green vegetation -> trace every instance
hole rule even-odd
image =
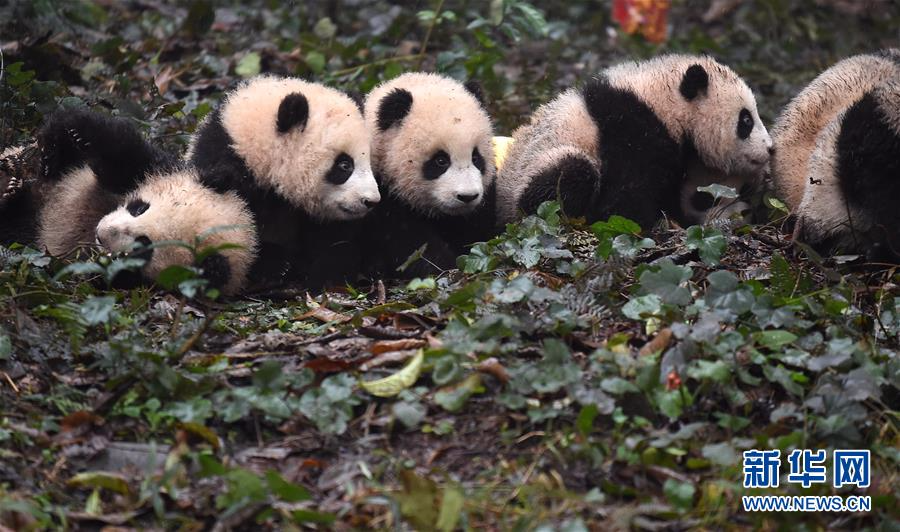
[[[0,249],[0,524],[11,529],[88,528],[100,525],[197,529],[324,527],[388,528],[403,522],[418,529],[730,528],[734,527],[891,529],[899,522],[900,295],[896,270],[830,259],[790,247],[778,223],[749,227],[641,227],[619,216],[586,227],[551,204],[460,258],[458,271],[410,282],[353,286],[310,295],[295,288],[222,302],[187,267],[166,273],[160,289],[111,290],[106,279],[135,262],[98,258],[71,266],[27,248]],[[345,8],[264,2],[213,8],[208,1],[174,4],[39,1],[0,7],[5,68],[0,88],[1,144],[28,139],[46,113],[59,106],[86,105],[135,118],[152,138],[175,150],[235,79],[267,71],[305,75],[363,94],[379,81],[411,68],[434,69],[483,81],[501,133],[507,133],[538,102],[622,57],[644,57],[663,50],[712,51],[752,81],[769,119],[797,88],[838,57],[899,41],[900,13],[894,6],[867,17],[785,0],[746,2],[714,22],[703,23],[695,6],[675,2],[670,39],[659,48],[614,31],[607,2],[562,3],[549,7],[513,0],[485,2],[422,2],[415,10],[366,0]],[[872,513],[750,514],[741,511],[741,450],[872,449]],[[765,494],[831,495],[831,484],[804,489],[786,484]]]

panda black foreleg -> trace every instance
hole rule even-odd
[[[132,123],[125,119],[108,117],[98,113],[84,110],[63,110],[53,114],[37,135],[39,145],[42,151],[42,172],[44,177],[51,180],[59,179],[67,170],[87,164],[91,166],[101,186],[114,193],[125,193],[133,189],[149,171],[167,166],[174,161],[170,156],[147,141]]]
[[[568,217],[577,217],[586,216],[591,212],[600,177],[596,168],[587,158],[574,155],[566,155],[549,168],[545,169],[532,178],[519,200],[519,208],[527,214],[534,214],[543,202],[557,199],[561,200],[562,210]]]

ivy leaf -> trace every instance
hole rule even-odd
[[[688,249],[694,249],[698,250],[701,260],[705,263],[713,266],[718,265],[721,257],[727,246],[727,241],[721,232],[714,228],[697,226],[691,226],[686,231],[686,238],[685,242]]]
[[[693,506],[693,500],[696,490],[695,486],[688,482],[681,482],[669,477],[664,483],[663,488],[663,492],[670,504],[682,512],[689,511]]]
[[[102,296],[100,297],[91,297],[82,304],[80,308],[81,317],[83,318],[87,325],[97,325],[109,322],[113,310],[115,306],[116,300],[114,296]]]
[[[698,192],[705,192],[713,196],[715,202],[721,199],[734,199],[740,196],[735,188],[715,183],[707,186],[696,187]]]
[[[683,286],[692,276],[691,267],[675,265],[671,259],[665,258],[658,262],[658,267],[645,270],[639,277],[640,288],[638,293],[642,295],[653,294],[659,296],[662,303],[683,306],[691,303],[691,294],[687,287]]]
[[[261,71],[261,56],[256,52],[248,52],[241,58],[235,68],[235,73],[243,78],[249,78],[258,75]]]
[[[649,316],[660,314],[662,301],[658,295],[654,294],[645,295],[633,298],[626,303],[622,308],[623,314],[627,317],[634,320],[641,320]]]

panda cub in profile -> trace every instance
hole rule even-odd
[[[67,256],[95,243],[111,253],[127,253],[145,260],[139,276],[152,282],[162,270],[172,265],[191,266],[195,259],[188,250],[169,241],[199,242],[201,248],[230,244],[206,256],[199,265],[203,277],[226,294],[235,294],[245,285],[247,272],[255,257],[256,237],[253,219],[242,200],[232,193],[220,194],[201,185],[197,174],[189,168],[180,168],[163,152],[146,142],[129,122],[86,111],[71,110],[55,113],[36,136],[41,155],[40,175],[33,179],[2,207],[3,220],[0,224],[0,238],[4,244],[15,242],[35,244],[54,256]],[[20,150],[9,150],[8,155]]]
[[[648,228],[665,212],[681,218],[680,200],[691,165],[697,163],[718,174],[760,179],[768,166],[772,141],[759,117],[755,97],[744,81],[731,69],[706,56],[668,55],[641,62],[627,62],[607,69],[580,89],[571,89],[536,110],[529,123],[513,132],[514,143],[497,181],[497,214],[501,224],[516,220],[521,213],[532,214],[543,201],[561,198],[563,210],[569,216],[585,216],[591,223],[618,213]]]
[[[187,158],[198,169],[203,183],[220,192],[234,191],[247,202],[257,221],[261,245],[260,260],[254,269],[256,275],[278,282],[286,276],[317,284],[329,280],[339,280],[348,266],[341,253],[353,253],[349,239],[352,224],[341,223],[362,218],[380,201],[380,194],[371,169],[369,139],[359,106],[344,93],[326,86],[293,78],[261,76],[243,83],[227,95],[221,106],[205,119],[192,138]]]
[[[372,136],[372,164],[381,189],[382,201],[367,224],[362,244],[369,274],[397,276],[397,270],[416,250],[426,244],[423,259],[399,275],[424,276],[455,267],[457,256],[465,252],[466,246],[490,237],[494,227],[494,194],[495,162],[492,139],[493,133],[491,120],[482,103],[479,87],[436,74],[408,73],[377,86],[366,98],[364,109],[366,124]]]
[[[900,50],[890,49],[875,53],[855,56],[839,62],[819,75],[786,106],[773,129],[776,147],[772,178],[776,188],[796,216],[794,239],[812,245],[821,251],[866,252],[871,259],[897,261],[900,257],[900,111]]]

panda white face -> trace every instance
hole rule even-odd
[[[692,115],[689,132],[699,155],[705,165],[728,174],[754,176],[763,175],[770,162],[773,141],[759,116],[754,95],[744,82],[732,72],[719,65],[714,65],[710,73],[700,65],[692,65],[687,70],[681,84],[682,95],[690,102]]]
[[[368,134],[359,108],[347,95],[329,87],[296,79],[263,76],[250,81],[229,95],[221,114],[221,124],[231,141],[231,147],[242,160],[258,184],[265,188],[270,188],[315,219],[322,220],[348,220],[362,217],[381,200],[371,166]]]
[[[414,73],[401,76],[375,89],[367,99],[365,112],[367,125],[372,135],[373,163],[387,190],[415,210],[429,216],[456,216],[471,213],[483,204],[486,189],[494,178],[494,157],[490,119],[471,89],[454,80],[437,75]]]
[[[323,219],[351,220],[363,217],[367,213],[380,201],[380,194],[368,158],[364,156],[355,159],[346,153],[342,152],[335,158],[331,167],[324,176],[320,191],[320,195],[323,199],[320,207],[313,207]]]
[[[242,285],[256,252],[256,235],[252,217],[243,201],[233,193],[220,194],[200,185],[196,176],[189,172],[177,172],[170,174],[153,176],[127,197],[121,206],[101,219],[96,228],[96,242],[112,254],[128,253],[132,256],[146,260],[143,270],[144,275],[152,279],[168,266],[177,265],[190,266],[195,258],[189,249],[171,242],[176,241],[193,245],[199,241],[200,248],[228,243],[240,247],[218,251],[227,262],[225,277],[217,280],[225,293],[232,293]]]

